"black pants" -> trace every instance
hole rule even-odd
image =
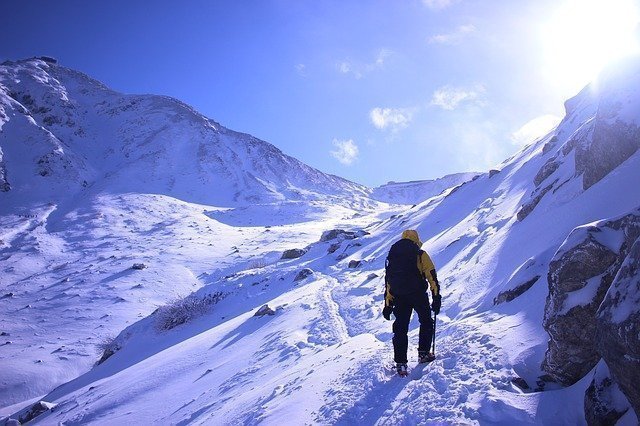
[[[407,336],[412,310],[415,310],[418,315],[420,323],[418,352],[429,352],[432,340],[433,326],[428,296],[426,292],[420,292],[412,294],[399,296],[394,296],[394,314],[396,318],[393,324],[393,331],[394,361],[397,363],[407,363],[408,336]]]

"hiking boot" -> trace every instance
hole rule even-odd
[[[434,354],[430,352],[419,352],[419,363],[427,363],[432,362],[436,358]]]
[[[397,363],[396,366],[396,370],[398,375],[402,377],[406,377],[408,374],[408,368],[406,363]]]

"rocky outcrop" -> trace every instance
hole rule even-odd
[[[0,150],[0,192],[8,192],[11,188],[11,186],[7,178],[7,174],[5,165],[2,161],[2,150]]]
[[[494,299],[494,306],[502,303],[511,301],[518,297],[524,293],[532,287],[540,278],[540,276],[535,276],[529,280],[513,288],[499,293]]]
[[[517,220],[520,221],[524,220],[535,208],[542,199],[553,187],[557,183],[557,179],[553,183],[541,189],[539,188],[534,191],[530,198],[521,208],[517,213]]]
[[[313,275],[314,271],[312,269],[308,268],[303,268],[305,269],[300,270],[294,279],[295,282],[303,280],[308,277],[312,275]]]
[[[630,214],[610,221],[603,221],[590,225],[576,228],[559,249],[550,264],[548,276],[549,293],[546,301],[543,325],[550,337],[542,367],[554,380],[566,385],[571,385],[586,375],[597,363],[601,357],[596,348],[596,313],[625,258],[631,246],[640,235],[640,209]]]
[[[339,239],[341,241],[347,239],[353,239],[358,236],[356,232],[352,231],[348,231],[340,229],[335,229],[323,232],[320,239],[320,242],[325,242],[330,241],[335,239]]]
[[[295,259],[300,257],[307,253],[307,249],[299,249],[295,248],[293,249],[285,250],[282,255],[281,258],[282,260],[289,259]]]
[[[534,183],[537,188],[544,180],[546,180],[550,176],[559,168],[561,163],[555,158],[550,158],[552,159],[548,160],[538,172],[534,178]]]
[[[261,317],[267,315],[271,316],[275,315],[276,312],[266,304],[262,306],[254,313],[254,316]]]
[[[597,328],[596,339],[598,351],[607,363],[614,379],[628,398],[636,413],[640,413],[640,245],[640,238],[637,238],[607,293],[597,313]]]
[[[39,401],[29,408],[27,411],[20,415],[19,422],[23,424],[29,422],[37,417],[50,410],[56,406],[56,404],[51,403],[44,401]]]
[[[603,119],[596,122],[591,143],[577,146],[575,158],[576,164],[576,174],[583,174],[583,189],[587,189],[598,182],[632,155],[640,148],[640,128],[636,125],[618,121],[611,123]]]
[[[600,426],[613,425],[626,413],[630,406],[627,399],[618,386],[612,379],[606,363],[600,361],[595,370],[593,379],[585,394],[584,404],[585,420],[589,426]]]

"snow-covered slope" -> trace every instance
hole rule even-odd
[[[284,154],[274,146],[249,135],[232,131],[205,117],[181,102],[168,97],[148,95],[124,95],[113,91],[83,74],[50,62],[34,59],[25,61],[5,62],[0,68],[0,179],[5,192],[3,210],[25,199],[50,202],[61,198],[61,192],[79,192],[88,189],[96,191],[155,193],[173,196],[185,201],[223,206],[317,199],[334,195],[334,202],[367,203],[366,188],[338,177],[324,174]],[[42,193],[40,197],[34,198],[34,192]]]
[[[450,174],[438,179],[417,181],[405,182],[391,182],[373,189],[371,197],[380,201],[389,203],[408,204],[417,204],[441,193],[446,189],[454,187],[470,180],[479,175],[479,173],[466,172],[468,173],[462,173]]]
[[[219,223],[210,212],[215,209],[166,197],[134,194],[107,194],[87,207],[82,200],[53,226],[48,226],[46,205],[36,218],[3,215],[4,236],[8,234],[13,248],[0,254],[12,296],[2,299],[3,327],[19,327],[13,344],[0,347],[3,365],[26,372],[31,381],[1,393],[4,404],[19,402],[45,389],[36,379],[55,375],[84,362],[81,370],[100,357],[87,335],[80,343],[72,335],[100,323],[96,313],[106,310],[140,312],[138,323],[123,314],[114,315],[122,332],[106,345],[113,354],[101,364],[42,398],[57,407],[35,419],[44,424],[111,424],[115,423],[218,424],[296,423],[305,424],[583,424],[585,392],[592,380],[592,372],[568,388],[546,381],[541,367],[549,337],[542,327],[551,261],[576,227],[633,212],[640,203],[640,158],[637,134],[640,117],[640,62],[634,61],[611,73],[567,103],[567,115],[558,128],[500,165],[497,170],[401,211],[355,212],[343,206],[317,220],[265,227],[252,224],[255,213],[236,208],[233,222]],[[389,247],[407,227],[417,229],[436,265],[443,289],[443,312],[439,315],[436,346],[437,360],[427,366],[416,366],[417,353],[409,352],[412,381],[395,377],[391,368],[391,324],[381,317],[384,262]],[[177,296],[196,291],[190,298],[148,316],[171,281],[178,284]],[[637,424],[637,415],[618,393],[616,404],[627,409],[620,424]],[[127,268],[142,258],[150,267],[138,272]],[[51,314],[58,303],[66,303],[63,320]],[[252,316],[266,302],[275,315]],[[289,259],[280,259],[283,249],[304,248]],[[354,233],[320,234],[336,226],[350,229]],[[415,318],[410,331],[410,348],[418,342]],[[2,409],[1,414],[19,416],[19,405]],[[62,328],[58,335],[46,330],[49,323]],[[43,294],[56,285],[65,292]],[[55,257],[47,247],[66,250]],[[123,294],[123,300],[108,299],[111,294]],[[16,380],[16,373],[1,380]]]
[[[175,99],[159,96],[122,95],[78,72],[45,60],[33,59],[0,65],[0,321],[1,345],[0,406],[37,396],[87,370],[95,362],[96,346],[104,339],[115,335],[134,319],[146,316],[158,306],[193,291],[203,285],[197,276],[258,264],[297,244],[307,244],[333,223],[344,221],[355,224],[362,220],[351,216],[375,210],[388,215],[384,205],[368,198],[368,188],[313,169],[254,137],[224,128]],[[130,269],[134,263],[144,263],[150,268],[140,271]],[[234,227],[238,220],[248,226]],[[320,222],[301,226],[312,219]]]

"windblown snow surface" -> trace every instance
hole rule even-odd
[[[586,134],[597,113],[597,100],[610,94],[587,91],[573,100],[573,107],[558,128],[498,166],[499,173],[486,174],[410,208],[378,203],[367,198],[367,189],[338,179],[318,186],[298,183],[298,199],[287,203],[285,176],[250,187],[259,203],[251,204],[242,195],[243,186],[218,199],[206,196],[212,188],[226,190],[207,181],[213,171],[185,178],[180,190],[169,182],[182,169],[184,139],[175,142],[175,151],[162,166],[150,169],[146,163],[116,179],[119,168],[99,169],[92,150],[74,151],[61,140],[61,149],[77,153],[76,165],[86,163],[90,186],[63,195],[54,195],[43,180],[52,176],[26,176],[23,181],[42,196],[15,187],[0,196],[0,266],[1,270],[0,329],[7,344],[0,346],[0,415],[17,417],[19,409],[40,398],[57,406],[33,420],[43,424],[469,424],[584,424],[583,399],[590,376],[568,388],[548,387],[542,392],[522,392],[511,380],[520,376],[535,388],[548,337],[542,328],[548,262],[574,227],[631,211],[640,202],[640,156],[637,152],[586,190],[575,166],[575,149],[567,148],[577,135]],[[417,318],[410,325],[410,377],[398,378],[392,369],[391,324],[382,318],[384,261],[389,247],[407,227],[418,230],[437,267],[444,295],[442,312],[437,318],[436,360],[427,366],[417,365]],[[20,113],[17,101],[5,98],[1,142],[9,184],[12,178],[10,152],[20,146],[28,158],[43,141],[11,129],[12,121],[35,120],[37,132],[56,135],[56,127],[39,123],[32,112]],[[191,294],[191,301],[223,297],[183,323],[167,330],[167,319],[181,316],[158,307]],[[515,215],[538,193],[534,180],[552,157],[559,164],[541,184],[556,183],[520,221]],[[624,119],[639,120],[640,110],[629,107],[640,94],[636,78],[620,83],[626,90],[611,92],[626,106]],[[524,295],[494,306],[495,296],[537,276],[541,276]],[[68,72],[61,67],[31,60],[27,74]],[[237,175],[255,158],[248,154],[240,162],[220,163]],[[308,249],[299,259],[280,259],[284,249]],[[140,156],[157,152],[131,135]],[[5,94],[10,90],[8,74],[17,66],[9,64],[2,75]],[[338,228],[355,232],[331,238],[322,232]],[[266,303],[276,314],[257,317],[253,314]],[[97,366],[104,346],[119,349]],[[631,409],[621,421],[630,425],[638,421]],[[94,135],[101,135],[99,125],[88,117],[76,123],[95,123]],[[114,153],[128,143],[113,139]],[[133,263],[145,263],[146,269],[131,269]],[[80,84],[73,91],[92,90]],[[296,279],[305,267],[309,275]],[[212,125],[208,120],[194,127]]]

